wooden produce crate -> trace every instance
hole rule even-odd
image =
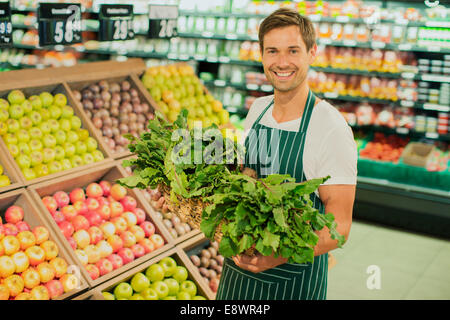
[[[193,267],[185,253],[179,248],[175,247],[159,255],[132,269],[131,269],[117,277],[106,282],[95,288],[101,293],[105,291],[108,292],[113,292],[114,288],[120,283],[130,281],[131,279],[136,273],[141,272],[145,274],[146,269],[153,264],[157,263],[166,257],[172,257],[176,261],[178,266],[183,266],[187,269],[188,273],[188,280],[192,281],[196,284],[197,288],[197,295],[201,295],[207,299],[211,299],[210,298],[207,293],[207,289],[202,281],[200,281]]]
[[[124,272],[169,249],[173,246],[168,232],[160,221],[156,220],[150,207],[142,198],[142,196],[138,190],[127,189],[127,194],[136,199],[137,207],[143,209],[146,214],[146,219],[152,222],[155,227],[155,233],[161,235],[164,241],[164,245],[108,273],[93,280],[84,266],[71,246],[46,208],[41,199],[45,196],[51,196],[58,191],[62,191],[69,192],[78,187],[85,189],[90,183],[105,180],[113,184],[116,180],[125,176],[124,170],[113,162],[109,162],[80,172],[55,179],[51,181],[33,185],[28,188],[31,195],[40,208],[47,214],[45,216],[50,226],[57,231],[58,236],[79,266],[83,275],[87,279],[90,289],[119,275]]]
[[[105,77],[104,73],[92,74],[89,78],[89,80],[73,81],[67,83],[72,93],[75,91],[81,92],[91,85],[96,84],[103,79],[109,83],[120,83],[125,80],[130,83],[132,89],[136,90],[141,103],[146,103],[149,107],[149,111],[153,114],[158,108],[157,104],[156,104],[135,74],[130,74],[129,70],[123,69],[122,71],[122,75],[112,77],[111,75]],[[79,109],[83,122],[89,122],[90,126],[93,128],[96,139],[104,141],[105,139],[102,130],[95,127],[92,118],[93,115],[89,116],[87,112],[84,109],[82,103],[75,99],[75,95],[72,95],[76,101],[77,108]],[[131,153],[126,146],[124,151],[116,151],[109,146],[107,142],[104,142],[106,147],[106,151],[109,157],[116,159],[122,158],[131,155]],[[147,127],[148,119],[143,122],[144,130]],[[111,109],[104,107],[101,107],[109,112]],[[111,128],[116,127],[118,130],[118,125],[116,126],[112,125]],[[121,119],[118,115],[116,119]],[[115,72],[117,73],[121,70]]]
[[[19,172],[17,172],[17,170],[14,165],[8,158],[4,152],[0,152],[0,164],[3,168],[3,174],[9,177],[10,181],[10,185],[5,186],[0,188],[0,193],[2,193],[17,189],[23,187],[23,182]]]
[[[98,289],[94,288],[95,289],[88,290],[88,291],[84,293],[73,297],[71,300],[105,300],[102,294]]]
[[[51,93],[53,95],[60,93],[64,94],[67,99],[67,104],[73,108],[75,115],[79,117],[82,123],[81,128],[88,130],[90,136],[97,140],[98,145],[97,149],[101,151],[104,157],[101,161],[88,164],[40,177],[28,181],[24,176],[18,165],[2,139],[0,139],[0,150],[10,162],[18,173],[22,183],[26,186],[46,181],[53,180],[59,177],[63,176],[86,169],[91,168],[103,163],[112,161],[113,159],[108,156],[104,142],[101,140],[96,139],[94,128],[89,123],[84,120],[81,112],[78,108],[68,87],[65,83],[56,82],[47,85],[30,87],[25,81],[22,85],[23,86],[0,90],[0,97],[6,98],[9,92],[14,89],[18,89],[22,91],[27,98],[32,95],[38,95],[42,92],[46,91]]]
[[[181,236],[176,233],[172,233],[169,228],[165,227],[169,230],[169,236],[174,244],[176,245],[199,234],[204,234],[200,230],[191,227],[191,231],[187,232]],[[147,202],[155,217],[155,218],[164,223],[164,217],[162,213],[152,205],[152,201],[147,194],[145,190],[140,190],[143,195],[143,199]],[[116,160],[117,165],[122,167],[122,163],[124,160],[136,158],[135,154],[125,158]],[[124,172],[128,174],[127,169],[124,168]]]
[[[77,263],[61,241],[54,229],[48,223],[47,219],[44,218],[45,215],[42,211],[40,207],[36,205],[34,200],[26,189],[22,188],[17,190],[11,191],[6,193],[0,194],[0,214],[4,219],[4,214],[7,208],[13,205],[20,206],[24,211],[24,220],[30,226],[31,230],[38,226],[44,226],[49,232],[49,240],[53,241],[57,244],[59,251],[58,256],[64,259],[67,263],[70,269],[72,269],[74,274],[78,276],[79,284],[77,288],[65,293],[62,295],[56,298],[56,300],[61,300],[68,299],[77,294],[79,294],[88,288],[86,279],[82,273],[77,272],[78,268]]]
[[[215,299],[216,293],[211,289],[209,285],[209,280],[205,276],[201,274],[199,268],[194,265],[191,259],[190,260],[191,255],[196,255],[200,256],[202,250],[208,248],[211,243],[209,239],[207,239],[203,233],[201,233],[177,245],[180,248],[185,252],[189,259],[189,262],[193,268],[193,272],[198,279],[204,284],[206,293],[211,300]]]

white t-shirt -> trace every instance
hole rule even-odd
[[[357,148],[352,131],[344,118],[337,109],[327,102],[323,100],[313,108],[311,117],[307,131],[303,155],[303,169],[307,180],[318,178],[322,178],[330,175],[331,178],[326,181],[323,185],[334,185],[339,184],[356,185],[357,179]],[[251,106],[244,123],[244,138],[248,133],[255,121],[273,99],[273,95],[257,98]],[[289,131],[298,131],[301,123],[301,118],[300,118],[278,124],[272,115],[273,107],[273,103],[260,120],[260,124],[269,127]]]

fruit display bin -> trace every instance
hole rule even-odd
[[[105,300],[102,294],[98,289],[94,288],[94,289],[89,290],[86,292],[76,296],[71,299],[72,300]]]
[[[143,195],[144,200],[148,203],[153,213],[153,215],[163,223],[168,223],[169,226],[165,225],[169,232],[169,236],[172,242],[176,245],[185,241],[191,238],[200,234],[204,235],[200,230],[196,228],[190,227],[190,231],[186,232],[182,234],[178,234],[176,230],[171,231],[173,224],[167,215],[163,214],[160,210],[155,208],[153,205],[156,201],[152,200],[150,195],[147,190],[140,190]],[[131,173],[131,167],[123,167],[122,162],[126,160],[135,158],[136,156],[132,155],[122,159],[116,160],[117,165],[123,168],[126,173],[129,174]]]
[[[119,166],[114,162],[109,162],[80,172],[55,179],[50,182],[45,182],[28,187],[29,192],[41,209],[46,213],[45,217],[52,228],[56,230],[60,240],[73,257],[80,267],[82,273],[87,280],[90,288],[94,287],[150,259],[173,247],[170,236],[164,226],[160,221],[156,220],[150,207],[142,198],[140,191],[135,189],[126,189],[127,195],[133,197],[136,201],[136,207],[142,209],[145,214],[145,220],[153,223],[154,229],[154,233],[160,235],[164,242],[154,248],[141,256],[120,265],[111,271],[92,279],[88,271],[67,239],[41,199],[47,196],[53,196],[56,192],[61,191],[68,193],[77,188],[87,189],[85,188],[92,183],[104,180],[108,181],[113,185],[116,180],[125,176],[124,169]],[[103,224],[104,220],[110,220],[102,218],[102,222],[96,223],[89,222],[89,226]],[[116,229],[114,228],[114,236]]]
[[[196,275],[194,276],[199,279],[199,282],[203,282],[207,296],[211,299],[215,299],[216,293],[212,290],[211,286],[218,286],[218,280],[221,274],[221,268],[219,271],[215,268],[221,265],[215,258],[211,256],[211,260],[208,257],[207,266],[205,269],[204,262],[199,259],[195,262],[198,266],[195,265],[192,256],[202,257],[202,251],[204,250],[208,251],[211,246],[211,241],[204,236],[203,232],[179,244],[178,243],[178,247],[182,249],[189,258],[193,268],[192,272]],[[210,270],[214,270],[216,273],[216,280],[212,280],[210,276]],[[212,260],[216,260],[216,264],[217,265],[213,266],[208,262]],[[218,250],[216,250],[215,254],[219,255]],[[209,274],[202,274],[202,272],[206,272]]]
[[[80,165],[80,166],[45,175],[29,180],[26,179],[22,171],[7,146],[4,140],[0,138],[0,150],[10,162],[18,174],[23,185],[26,186],[46,181],[53,180],[59,177],[85,169],[93,167],[105,162],[111,162],[113,159],[109,157],[103,141],[95,139],[95,134],[94,129],[91,124],[85,121],[81,112],[75,102],[71,92],[66,83],[62,82],[55,81],[53,84],[49,84],[41,86],[28,86],[26,80],[21,86],[8,89],[0,89],[0,97],[7,99],[8,93],[15,89],[22,91],[27,98],[33,95],[38,95],[43,92],[48,92],[54,95],[60,93],[65,95],[67,99],[67,105],[71,106],[73,110],[73,114],[81,119],[81,129],[85,129],[89,132],[89,136],[93,138],[97,141],[97,149],[103,154],[103,159],[99,161]]]
[[[3,169],[3,173],[1,174],[5,175],[9,178],[10,184],[2,187],[0,187],[0,193],[2,193],[17,189],[23,187],[23,182],[21,178],[20,174],[15,167],[7,157],[5,152],[0,152],[0,165],[1,165]]]
[[[82,273],[78,272],[79,269],[71,254],[67,251],[66,247],[60,240],[57,234],[53,228],[51,228],[41,209],[36,205],[34,200],[26,189],[22,188],[20,189],[11,191],[6,193],[0,194],[0,215],[5,222],[5,213],[6,209],[14,205],[19,206],[23,209],[24,212],[23,221],[27,223],[32,231],[36,226],[42,226],[46,228],[49,234],[48,239],[56,243],[58,250],[58,256],[66,261],[68,266],[73,274],[78,277],[78,287],[66,292],[54,299],[57,300],[69,299],[74,296],[83,292],[88,289],[88,285],[86,279]]]
[[[183,250],[177,247],[175,247],[149,260],[142,264],[132,269],[131,269],[117,277],[106,282],[95,288],[97,291],[98,289],[103,296],[99,299],[105,300],[102,293],[105,292],[112,292],[117,285],[123,282],[128,282],[132,279],[135,274],[140,273],[145,273],[146,269],[152,265],[158,263],[163,259],[167,257],[173,258],[176,262],[177,266],[181,266],[186,268],[188,275],[187,280],[193,281],[197,288],[197,295],[202,296],[207,299],[212,299],[207,293],[207,288],[203,281],[199,281],[198,275],[189,259],[186,255]]]
[[[91,76],[89,80],[73,81],[67,83],[73,94],[81,114],[84,122],[88,122],[94,128],[96,139],[105,141],[106,151],[109,157],[116,159],[130,156],[131,152],[127,148],[128,140],[120,136],[126,133],[130,133],[134,130],[138,134],[138,126],[142,126],[141,130],[145,130],[150,114],[153,116],[155,112],[159,108],[139,79],[134,73],[130,74],[129,70],[123,70],[123,75],[106,77],[101,72],[95,79]],[[115,150],[121,139],[125,141],[121,148],[124,150]],[[119,84],[119,88],[116,85],[117,92],[111,92],[113,82]],[[129,88],[124,89],[120,84],[125,81],[129,84]],[[99,91],[96,99],[94,91],[90,88],[104,91],[103,95]],[[114,146],[109,145],[109,139],[112,139]],[[101,80],[104,87],[100,88],[98,85]],[[139,102],[132,101],[137,98]],[[113,109],[113,103],[117,104]],[[82,92],[89,93],[88,96]],[[101,111],[95,115],[94,112]],[[114,98],[118,102],[113,102]],[[113,135],[115,129],[117,132]],[[140,112],[137,108],[141,108]],[[146,109],[143,108],[144,104]],[[97,124],[100,128],[96,127]]]

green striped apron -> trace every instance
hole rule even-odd
[[[287,263],[259,273],[254,273],[240,268],[229,258],[225,259],[222,273],[216,297],[217,300],[325,300],[327,292],[328,260],[328,253],[315,257],[313,263],[297,264]],[[281,130],[264,126],[259,123],[265,113],[273,103],[273,100],[263,111],[253,125],[245,141],[246,154],[245,159],[246,166],[254,169],[261,178],[273,173],[288,174],[295,178],[298,183],[306,180],[303,168],[303,154],[307,129],[315,102],[315,97],[310,90],[307,100],[298,132]],[[318,196],[314,193],[310,195],[315,208],[324,214],[324,206]]]

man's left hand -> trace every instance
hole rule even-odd
[[[254,273],[262,272],[275,267],[285,263],[289,260],[287,258],[279,257],[275,258],[273,254],[270,256],[264,256],[259,253],[254,254],[256,255],[250,256],[244,254],[231,257],[236,265],[242,269],[250,271]]]

